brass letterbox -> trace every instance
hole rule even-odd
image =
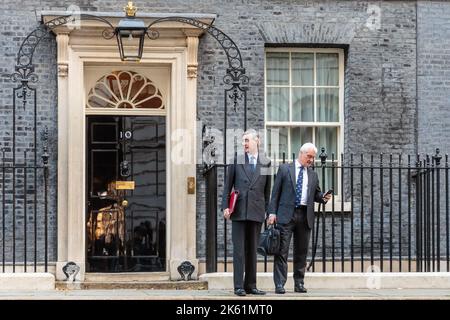
[[[117,181],[115,182],[116,186],[116,190],[134,190],[135,188],[135,181]]]

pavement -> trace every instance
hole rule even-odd
[[[195,301],[205,300],[250,301],[259,300],[263,301],[322,300],[381,300],[385,301],[390,300],[450,300],[450,289],[349,289],[339,290],[335,289],[331,290],[327,289],[309,289],[307,293],[302,294],[287,291],[284,295],[276,294],[272,291],[263,296],[248,295],[244,297],[235,296],[231,290],[143,290],[130,289],[96,290],[81,290],[74,288],[65,290],[31,291],[0,291],[0,300],[106,300],[161,300],[180,301],[184,300]]]

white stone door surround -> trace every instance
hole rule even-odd
[[[68,262],[73,261],[81,268],[76,280],[85,280],[85,236],[86,216],[85,185],[86,167],[85,158],[86,148],[85,141],[86,97],[85,76],[86,68],[116,66],[120,69],[159,68],[168,68],[168,73],[170,78],[166,109],[167,125],[167,230],[167,272],[172,280],[180,279],[177,267],[184,261],[188,261],[195,266],[194,278],[198,277],[198,261],[196,257],[196,194],[188,194],[187,187],[188,177],[196,177],[195,157],[196,153],[196,124],[197,54],[199,38],[203,31],[193,26],[176,22],[165,22],[155,26],[161,35],[157,40],[146,39],[142,61],[137,63],[122,63],[120,59],[115,39],[108,40],[102,39],[102,32],[106,26],[97,21],[82,21],[77,28],[58,27],[54,31],[56,35],[58,58],[58,232],[58,244],[56,274],[58,280],[66,279],[61,268]],[[146,115],[146,111],[136,110],[105,110],[93,113],[102,114]],[[115,25],[123,17],[122,13],[96,13],[95,14],[109,20]],[[197,15],[191,14],[187,16],[209,24],[215,19],[215,15],[201,14]],[[184,145],[182,162],[172,156],[173,150],[180,142]],[[42,18],[44,23],[55,17],[64,15],[64,12],[42,12]],[[147,25],[152,21],[166,15],[156,14],[140,14]],[[186,16],[185,14],[172,14],[169,16]]]

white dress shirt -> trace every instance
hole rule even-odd
[[[301,201],[301,205],[307,205],[308,184],[308,178],[307,169],[308,168],[304,167],[303,172],[302,191]],[[297,159],[295,162],[295,173],[296,179],[295,184],[297,181],[298,175],[300,170],[301,164],[300,164]],[[274,214],[270,214],[269,217],[272,216],[277,216]]]
[[[301,205],[307,205],[308,184],[308,180],[307,167],[304,167],[303,170],[302,192],[301,199]],[[295,162],[295,174],[296,180],[295,182],[297,183],[298,176],[300,171],[301,164],[298,162],[298,158]]]

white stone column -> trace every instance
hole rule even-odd
[[[85,173],[85,123],[84,100],[83,75],[83,64],[79,56],[69,48],[68,89],[67,95],[68,97],[67,123],[66,125],[68,150],[66,162],[67,168],[67,192],[68,196],[67,201],[67,228],[68,232],[67,237],[67,260],[75,263],[81,268],[76,280],[84,280],[85,264],[85,181],[84,173]]]
[[[68,110],[68,98],[67,94],[68,88],[68,53],[69,33],[58,33],[56,37],[57,47],[58,84],[58,180],[57,217],[58,221],[57,234],[58,232],[57,251],[56,278],[60,280],[66,279],[62,270],[63,267],[67,262],[68,206],[67,180],[68,176],[67,158],[68,150],[67,136]]]
[[[198,278],[198,262],[196,250],[196,156],[196,146],[197,68],[198,64],[197,59],[198,46],[199,40],[198,36],[202,33],[202,30],[183,30],[187,37],[186,40],[187,47],[186,52],[186,63],[180,71],[184,77],[180,79],[184,83],[185,89],[182,102],[174,113],[171,114],[171,120],[174,125],[171,130],[174,135],[171,142],[176,149],[184,151],[180,153],[175,151],[171,160],[172,166],[172,187],[171,226],[172,224],[171,237],[170,241],[171,245],[169,266],[171,280],[177,280],[181,278],[177,268],[185,261],[187,261],[194,266],[195,270],[191,276],[193,280]],[[188,193],[188,178],[194,179],[195,188],[193,193]],[[175,157],[182,153],[182,159]]]

